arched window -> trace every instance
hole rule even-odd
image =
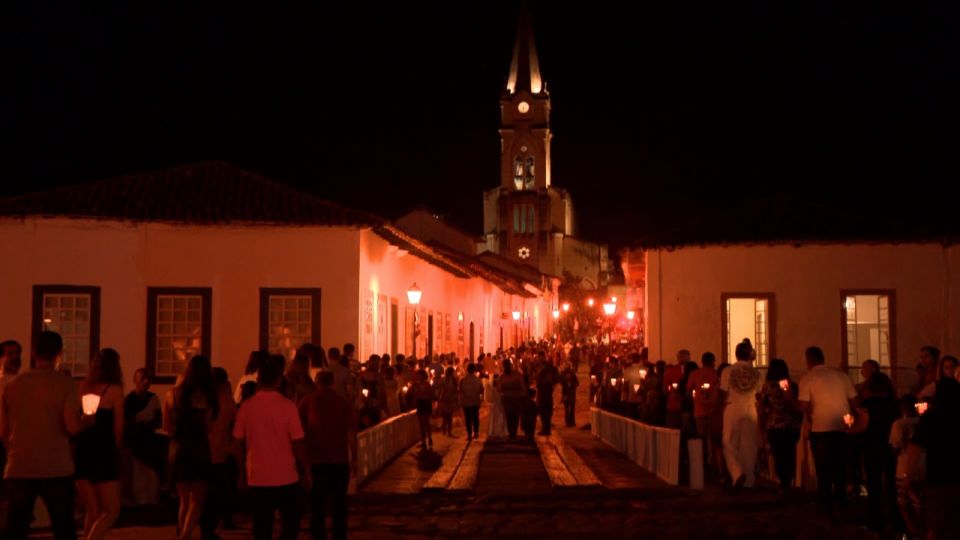
[[[535,184],[534,157],[530,156],[526,158],[526,163],[524,179],[524,189],[534,189]]]
[[[515,187],[518,191],[524,189],[524,165],[523,158],[519,156],[515,158],[514,169],[514,179]]]

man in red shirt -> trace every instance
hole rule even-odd
[[[275,509],[280,511],[282,523],[280,540],[294,540],[299,537],[301,513],[300,504],[301,488],[309,490],[311,485],[311,472],[307,463],[303,431],[296,405],[279,392],[285,360],[282,355],[272,355],[259,367],[258,378],[259,391],[239,407],[232,435],[241,442],[246,454],[246,482],[250,489],[253,502],[253,539],[258,540],[271,540]]]
[[[332,372],[320,372],[318,390],[301,401],[299,408],[300,417],[306,432],[307,458],[312,469],[313,487],[310,498],[311,512],[311,528],[313,540],[323,540],[327,538],[325,525],[327,501],[331,506],[333,540],[343,540],[347,539],[347,496],[350,473],[356,474],[357,454],[357,435],[358,421],[355,409],[349,402],[333,390],[334,378]]]
[[[702,354],[701,362],[702,367],[691,372],[687,385],[687,390],[692,398],[694,406],[694,417],[698,436],[704,441],[707,464],[713,472],[722,473],[722,409],[720,399],[720,381],[715,368],[715,355],[709,351]]]
[[[677,363],[666,367],[663,382],[663,393],[667,395],[666,412],[666,426],[672,428],[680,428],[682,421],[683,398],[682,391],[679,387],[683,377],[683,368],[690,359],[690,352],[684,349],[677,352]]]

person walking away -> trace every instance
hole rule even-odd
[[[200,521],[201,539],[206,540],[214,540],[218,538],[216,532],[221,523],[228,523],[231,515],[233,495],[233,488],[236,484],[235,471],[236,465],[233,454],[234,447],[231,435],[236,415],[236,405],[232,399],[230,385],[227,372],[222,367],[212,368],[213,382],[217,392],[219,410],[216,418],[211,424],[209,436],[211,455],[211,464],[207,503],[203,510]]]
[[[471,362],[467,367],[467,374],[460,383],[460,401],[463,407],[464,413],[464,418],[468,441],[479,438],[479,412],[482,402],[484,394],[484,387],[480,380],[476,377],[477,364]]]
[[[280,512],[282,525],[279,540],[296,540],[299,535],[301,515],[301,498],[303,491],[311,488],[312,473],[307,460],[302,423],[296,405],[280,393],[285,358],[281,355],[273,355],[261,366],[258,376],[259,391],[238,410],[233,431],[233,437],[241,443],[245,456],[245,476],[253,504],[253,540],[269,540],[272,536],[275,510]]]
[[[121,508],[120,492],[119,447],[123,439],[124,409],[124,398],[119,354],[114,349],[103,349],[95,356],[90,365],[89,375],[79,384],[79,392],[84,400],[89,396],[98,396],[97,405],[93,410],[84,411],[85,415],[91,416],[90,425],[75,436],[75,446],[76,484],[85,508],[84,535],[90,540],[103,538],[119,516]]]
[[[310,357],[307,349],[300,347],[295,353],[286,373],[285,395],[296,404],[305,397],[311,394],[315,391],[316,387],[310,375]]]
[[[723,441],[724,455],[733,488],[753,487],[755,480],[755,466],[758,446],[757,441],[758,430],[757,421],[756,394],[759,389],[759,375],[752,365],[752,345],[746,340],[736,345],[735,352],[737,362],[722,374],[720,387],[726,398],[726,404],[723,420]]]
[[[885,516],[896,516],[896,485],[895,481],[896,461],[889,442],[892,425],[900,417],[900,409],[892,382],[886,374],[878,372],[873,374],[865,382],[860,408],[867,411],[868,421],[863,440],[864,459],[868,499],[868,529],[874,532],[882,530],[885,524]]]
[[[400,398],[400,388],[396,379],[396,372],[394,366],[389,366],[384,369],[384,377],[382,381],[384,400],[384,411],[386,418],[391,418],[401,413]]]
[[[516,440],[517,432],[523,405],[527,395],[527,388],[524,384],[522,374],[515,370],[512,363],[509,359],[503,359],[502,366],[503,372],[498,381],[498,388],[503,406],[509,440]]]
[[[313,540],[327,540],[326,521],[328,503],[332,516],[332,540],[345,540],[347,536],[348,504],[348,490],[350,475],[357,475],[357,432],[358,420],[353,406],[333,390],[334,376],[329,372],[321,372],[318,376],[318,391],[301,401],[299,415],[305,431],[307,457],[311,470],[313,485],[310,493],[311,533]]]
[[[845,465],[847,428],[844,419],[854,411],[854,400],[858,394],[849,378],[844,372],[824,365],[825,359],[820,347],[809,347],[805,352],[808,371],[799,382],[798,405],[811,419],[810,443],[815,465],[821,510],[829,514],[834,512],[833,503],[843,506],[846,502],[846,469]]]
[[[459,401],[458,382],[456,378],[454,367],[447,367],[440,385],[439,400],[439,406],[442,419],[442,434],[452,437],[453,416],[455,411],[460,407]]]
[[[555,386],[560,382],[560,376],[558,371],[552,362],[547,361],[543,351],[538,351],[538,361],[543,365],[537,377],[537,400],[541,425],[540,435],[550,436],[551,432],[552,417],[554,405],[553,396]]]
[[[0,343],[0,403],[2,403],[3,392],[8,384],[15,379],[21,367],[22,348],[19,342],[11,339]],[[6,520],[8,505],[6,484],[0,478],[0,531],[6,530]],[[6,450],[2,438],[0,438],[0,477],[6,465]],[[0,414],[2,414],[2,408],[0,408]]]
[[[786,362],[781,359],[774,359],[770,362],[765,382],[758,395],[758,420],[774,459],[774,465],[782,496],[786,497],[793,484],[796,467],[796,450],[800,435],[802,416],[796,405],[798,385],[790,380],[789,370]]]
[[[415,399],[417,415],[421,441],[421,450],[425,450],[432,447],[432,436],[430,423],[430,419],[432,415],[432,407],[434,391],[428,379],[427,373],[425,369],[421,369],[417,371],[417,378],[412,390]]]
[[[560,376],[560,380],[562,400],[564,407],[564,419],[566,427],[574,427],[576,424],[575,416],[576,400],[576,391],[579,385],[579,380],[573,366],[568,362]]]
[[[212,376],[211,362],[206,356],[196,355],[190,360],[182,383],[174,389],[172,399],[173,409],[164,416],[166,431],[171,434],[170,455],[171,475],[179,496],[178,529],[181,540],[189,540],[199,521],[207,498],[207,491],[211,468],[211,454],[209,436],[210,427],[217,418],[219,411],[219,400]]]
[[[492,382],[488,375],[484,375],[484,382],[485,388],[484,393],[486,400],[489,404],[489,415],[488,438],[499,439],[507,438],[508,434],[506,423],[506,419],[501,396],[498,389],[499,383],[499,375],[494,374]]]
[[[719,376],[715,368],[715,355],[710,352],[704,352],[701,358],[702,367],[692,372],[688,380],[687,389],[692,399],[694,420],[698,436],[704,441],[704,452],[708,469],[718,476],[722,474],[722,415],[716,414],[716,409],[720,409],[719,397],[721,393]]]
[[[521,408],[521,426],[525,436],[528,440],[532,441],[534,437],[536,429],[536,420],[540,410],[535,399],[536,393],[535,389],[529,389],[528,394],[524,399]]]
[[[56,371],[55,367],[62,353],[63,345],[61,336],[55,332],[43,331],[38,336],[33,353],[34,368],[24,373],[8,384],[3,394],[0,415],[0,433],[7,449],[7,461],[4,475],[9,491],[9,505],[7,537],[13,540],[26,539],[37,496],[42,499],[50,517],[53,535],[56,540],[76,540],[76,531],[74,525],[74,467],[69,438],[81,430],[81,404],[76,383]]]
[[[247,363],[244,370],[244,373],[239,380],[234,391],[234,400],[237,405],[242,402],[242,390],[244,385],[248,382],[256,382],[259,365],[269,357],[269,353],[265,351],[252,351],[249,355]]]

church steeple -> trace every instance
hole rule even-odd
[[[544,87],[540,71],[533,30],[532,18],[528,0],[523,0],[521,5],[507,86],[507,90],[511,95],[524,90],[534,94],[540,94]]]

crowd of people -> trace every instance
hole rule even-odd
[[[297,538],[304,505],[310,509],[312,537],[327,539],[326,520],[332,518],[332,538],[346,538],[348,482],[357,474],[357,432],[403,412],[416,411],[424,451],[432,447],[432,420],[439,415],[441,434],[455,438],[453,416],[462,414],[467,439],[478,439],[482,403],[489,404],[491,419],[487,437],[516,440],[519,428],[532,439],[539,417],[541,434],[550,435],[556,385],[561,385],[567,425],[573,425],[577,378],[574,365],[567,363],[561,374],[557,367],[565,356],[562,348],[543,342],[466,360],[449,353],[419,359],[373,355],[360,364],[352,344],[326,350],[307,342],[291,358],[262,351],[251,352],[242,377],[233,386],[227,372],[202,355],[192,357],[172,388],[161,397],[151,391],[151,375],[142,368],[133,372],[133,390],[124,393],[120,353],[104,348],[91,360],[87,376],[78,382],[58,367],[63,348],[62,338],[54,332],[41,332],[32,351],[35,367],[21,373],[23,348],[15,340],[0,343],[0,457],[4,462],[4,484],[0,490],[4,538],[26,538],[37,497],[43,500],[56,539],[89,538],[103,538],[117,520],[124,505],[159,503],[165,493],[178,503],[177,534],[182,539],[214,540],[222,528],[232,528],[234,514],[245,513],[252,516],[254,539],[270,539],[276,515],[281,516],[281,539]],[[77,499],[84,516],[82,526],[74,520]]]
[[[796,484],[796,470],[805,468],[797,453],[810,448],[821,510],[833,517],[844,511],[851,496],[867,495],[867,528],[873,531],[893,531],[914,538],[950,538],[948,506],[960,497],[960,465],[955,458],[960,448],[960,434],[952,424],[960,413],[960,371],[955,356],[942,356],[935,346],[921,348],[916,383],[899,397],[892,381],[875,360],[866,360],[860,368],[860,382],[855,385],[846,372],[827,366],[822,349],[812,346],[805,351],[806,373],[795,382],[784,359],[771,359],[764,376],[754,365],[757,352],[747,339],[735,347],[736,363],[717,365],[713,353],[704,352],[698,365],[687,350],[678,351],[675,364],[649,361],[646,348],[639,351],[600,347],[588,351],[591,368],[591,399],[600,407],[651,424],[679,429],[684,438],[703,439],[706,469],[734,490],[753,487],[758,474],[768,473],[786,498]]]

